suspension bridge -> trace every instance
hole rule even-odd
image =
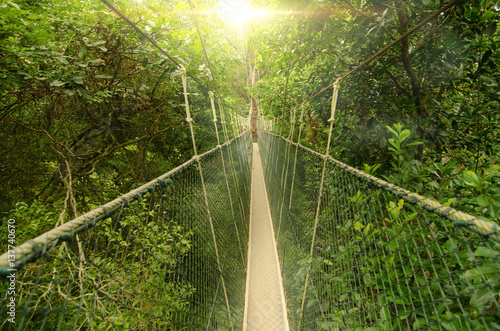
[[[500,227],[493,222],[464,213],[355,169],[329,156],[329,151],[339,83],[347,74],[320,92],[334,86],[327,153],[321,154],[302,145],[303,111],[297,117],[298,106],[290,111],[290,131],[285,135],[275,122],[258,116],[257,108],[249,118],[225,119],[222,110],[219,119],[210,93],[217,147],[199,155],[189,105],[186,70],[179,64],[183,83],[187,121],[191,132],[194,156],[185,163],[144,185],[18,246],[15,240],[15,220],[9,220],[9,249],[0,258],[0,273],[4,278],[0,308],[2,330],[358,330],[500,330],[499,292],[500,288]],[[420,27],[453,5],[453,1],[422,22]],[[252,127],[252,132],[232,133],[228,132],[244,126]],[[402,36],[366,61],[364,65],[398,42]],[[156,47],[163,50],[144,35]]]
[[[463,213],[364,173],[328,156],[313,151],[300,144],[303,124],[302,115],[296,128],[294,115],[289,136],[284,138],[272,132],[272,123],[259,119],[258,142],[253,142],[250,131],[230,140],[227,131],[226,120],[222,118],[225,142],[210,151],[193,158],[162,176],[98,208],[8,251],[0,257],[1,273],[9,280],[1,302],[2,328],[17,330],[287,330],[408,330],[462,330],[497,329],[499,316],[497,279],[500,271],[499,254],[496,246],[500,239],[499,227],[495,224]],[[193,128],[187,106],[187,121]]]

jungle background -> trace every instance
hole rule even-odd
[[[19,230],[17,239],[19,243],[52,228],[57,224],[98,206],[162,174],[190,158],[193,152],[184,112],[182,88],[177,67],[100,1],[14,0],[0,2],[0,183],[0,208],[2,223],[11,217],[18,221]],[[499,63],[498,1],[457,1],[453,7],[377,59],[342,82],[334,127],[331,155],[335,158],[411,190],[462,210],[497,221],[500,208],[499,138]],[[251,5],[269,13],[236,26],[219,14],[220,4],[214,1],[199,1],[123,0],[111,2],[206,87],[190,82],[192,108],[200,152],[215,146],[210,107],[204,88],[218,90],[225,111],[247,116],[251,96],[258,99],[262,116],[267,119],[280,118],[278,129],[284,136],[288,134],[291,110],[446,4],[442,0],[382,1],[254,1]],[[306,132],[301,143],[316,150],[325,151],[331,100],[331,88],[305,103]],[[254,82],[248,75],[255,70]]]

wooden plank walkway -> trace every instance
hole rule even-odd
[[[285,299],[276,246],[263,174],[261,160],[258,145],[254,142],[253,149],[252,184],[251,211],[246,291],[243,330],[289,330],[287,318]]]

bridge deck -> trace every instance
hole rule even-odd
[[[250,232],[249,241],[246,298],[243,330],[289,330],[287,319],[285,300],[276,247],[264,180],[260,155],[258,145],[254,142],[253,151],[252,186]]]

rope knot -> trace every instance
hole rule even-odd
[[[32,239],[27,241],[32,247],[32,249],[31,256],[36,259],[40,258],[44,253],[44,250]]]
[[[186,121],[189,123],[193,122],[193,119],[191,117],[187,117],[189,118],[186,118]]]
[[[103,211],[106,218],[109,217],[110,214],[108,210],[105,206],[100,206],[100,207]]]

